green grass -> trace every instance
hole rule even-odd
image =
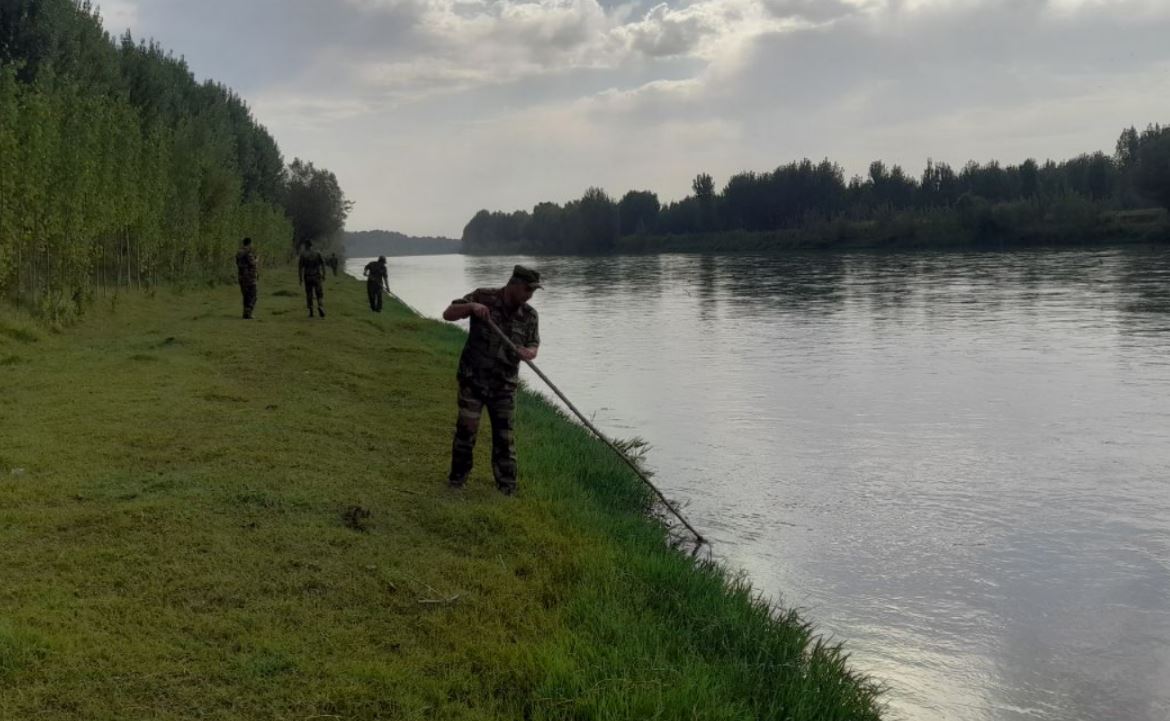
[[[522,494],[507,499],[492,488],[485,427],[471,481],[460,493],[444,487],[455,411],[454,368],[463,333],[416,317],[394,302],[379,316],[366,310],[363,284],[329,278],[326,320],[306,319],[292,273],[272,271],[263,278],[256,321],[241,321],[236,288],[160,290],[151,297],[125,293],[75,327],[50,334],[10,314],[0,334],[0,569],[0,719],[599,719],[877,719],[876,689],[848,671],[839,650],[822,646],[800,618],[762,603],[744,583],[668,547],[665,529],[646,518],[649,498],[626,468],[581,429],[533,394],[519,399],[517,432]]]

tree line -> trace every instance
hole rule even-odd
[[[277,144],[237,94],[215,81],[197,82],[186,64],[153,42],[137,41],[128,33],[115,42],[102,26],[100,15],[90,0],[5,0],[0,7],[0,295],[56,319],[79,313],[101,286],[153,286],[161,282],[220,281],[235,273],[230,259],[241,237],[249,235],[266,264],[288,261],[298,243],[308,240],[339,237],[349,206],[333,174],[298,159],[287,167]]]
[[[344,236],[345,255],[352,258],[384,255],[391,256],[429,255],[438,254],[454,254],[460,252],[461,244],[458,239],[428,236],[410,236],[394,231],[376,230],[346,232]]]
[[[563,205],[542,201],[530,211],[501,212],[479,211],[463,229],[464,253],[516,252],[541,254],[613,252],[622,238],[774,232],[852,224],[858,227],[899,216],[909,223],[943,220],[970,228],[976,235],[1000,233],[1013,224],[1054,222],[1087,224],[1105,210],[1127,210],[1157,206],[1170,208],[1170,127],[1152,125],[1142,132],[1130,127],[1122,132],[1112,156],[1098,151],[1061,162],[1027,160],[1018,165],[970,162],[958,169],[929,159],[920,177],[911,176],[898,166],[873,161],[866,175],[847,179],[841,166],[826,159],[817,164],[807,159],[761,173],[746,171],[732,176],[720,191],[709,174],[701,173],[692,181],[692,193],[681,200],[663,204],[654,192],[631,190],[617,201],[600,188],[589,188],[581,198]]]

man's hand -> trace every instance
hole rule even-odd
[[[524,347],[518,347],[517,350],[520,359],[526,361],[531,361],[535,359],[537,355],[536,350]]]
[[[471,313],[478,318],[485,321],[491,321],[490,309],[486,305],[478,303],[471,303]]]

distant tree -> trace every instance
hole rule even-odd
[[[960,183],[964,190],[988,201],[997,202],[1008,200],[1013,197],[1011,175],[995,160],[981,166],[978,162],[972,161],[967,164],[960,173]]]
[[[928,159],[919,186],[919,198],[918,205],[923,208],[946,207],[955,203],[960,193],[958,177],[950,165],[943,163],[935,163],[932,159]]]
[[[705,202],[713,199],[715,195],[715,186],[712,176],[706,173],[701,173],[695,177],[692,183],[692,187],[695,197],[702,202]]]
[[[1110,197],[1115,167],[1110,157],[1100,152],[1091,155],[1086,175],[1086,185],[1089,197],[1094,200],[1098,200]]]
[[[524,230],[525,243],[524,248],[528,252],[552,254],[568,252],[572,252],[566,245],[566,238],[564,234],[564,211],[559,204],[549,202],[543,202],[536,205]]]
[[[1165,207],[1170,209],[1170,126],[1162,127],[1154,125],[1142,133],[1134,167],[1134,176],[1136,187],[1143,195]]]
[[[911,206],[917,191],[916,181],[911,177],[906,175],[903,169],[898,165],[894,165],[890,173],[886,195],[889,204],[895,208],[905,208]]]
[[[580,221],[583,233],[582,239],[584,244],[580,249],[585,252],[607,252],[612,251],[619,236],[620,224],[617,204],[600,188],[590,187],[584,194],[579,202]]]
[[[1140,137],[1135,127],[1132,126],[1123,130],[1115,146],[1115,158],[1119,166],[1127,169],[1131,167],[1136,163],[1140,148],[1141,142]]]
[[[1029,158],[1024,163],[1020,165],[1018,170],[1020,187],[1020,195],[1026,198],[1030,198],[1036,196],[1039,191],[1039,167],[1037,163],[1034,159]]]
[[[694,197],[697,205],[698,215],[696,219],[697,226],[695,230],[702,232],[714,229],[716,225],[716,192],[713,177],[706,173],[699,173],[692,182],[692,188],[694,192]]]
[[[682,200],[673,202],[659,210],[658,231],[669,234],[683,234],[700,232],[701,226],[701,211],[697,199],[693,196],[688,196]]]
[[[353,203],[346,200],[335,175],[329,171],[317,168],[310,162],[294,159],[288,170],[288,177],[283,203],[286,214],[292,223],[294,245],[299,248],[309,240],[320,246],[329,244],[339,238]]]
[[[720,196],[720,214],[722,227],[734,230],[744,229],[755,231],[769,229],[771,225],[768,183],[770,179],[770,174],[758,175],[752,171],[732,175]]]
[[[660,205],[657,195],[650,191],[635,191],[631,190],[624,195],[618,205],[619,223],[621,236],[650,232],[655,228],[660,209]]]

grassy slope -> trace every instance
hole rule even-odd
[[[291,277],[263,277],[257,322],[237,319],[238,290],[230,288],[122,296],[114,312],[108,299],[79,327],[53,334],[9,314],[0,323],[0,719],[513,719],[853,719],[876,718],[871,688],[849,676],[838,653],[816,645],[795,615],[776,622],[745,588],[665,547],[662,529],[643,518],[646,498],[628,472],[580,429],[530,395],[517,410],[522,496],[508,499],[492,489],[484,428],[470,487],[459,493],[444,488],[454,410],[453,371],[462,333],[390,305],[381,316],[367,312],[360,283],[330,279],[325,320],[307,320]],[[342,514],[356,504],[372,511],[365,532],[347,527]]]

